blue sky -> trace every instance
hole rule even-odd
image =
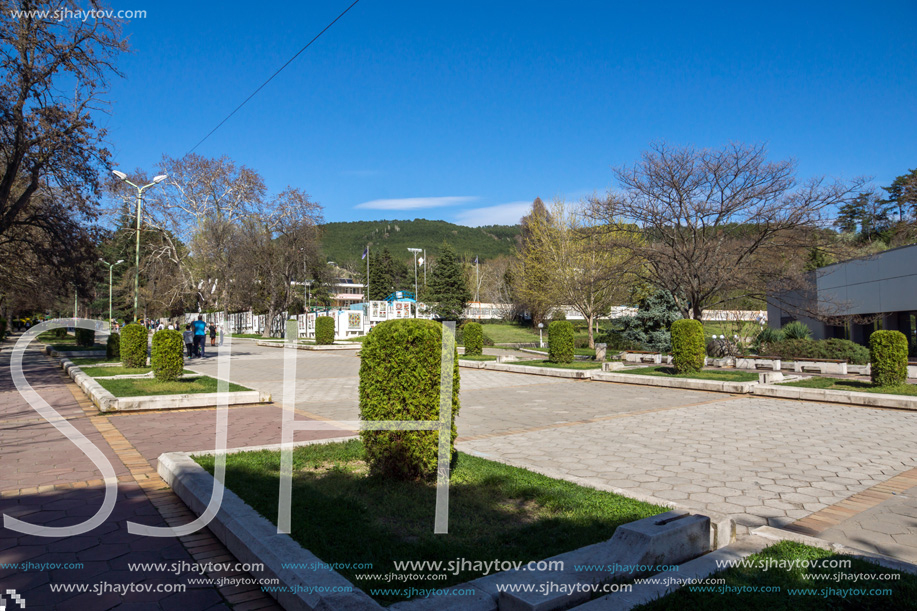
[[[260,172],[273,192],[290,185],[303,189],[324,206],[326,221],[419,218],[442,219],[469,225],[516,222],[534,197],[575,199],[613,187],[612,167],[635,162],[652,141],[717,147],[731,141],[767,143],[772,159],[797,158],[800,178],[872,176],[880,187],[917,165],[916,1],[716,3],[405,1],[363,0],[195,151],[206,156],[225,155]],[[111,115],[103,118],[118,168],[155,170],[162,155],[183,156],[250,93],[349,4],[351,0],[292,3],[282,8],[238,2],[157,3],[117,0],[113,9],[147,9],[148,17],[127,24],[133,52],[119,63],[126,77],[111,85]]]

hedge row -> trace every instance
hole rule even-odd
[[[95,330],[87,329],[77,327],[75,330],[76,344],[77,346],[86,347],[90,347],[94,345],[95,341]]]
[[[478,323],[474,322],[467,322],[463,328],[463,338],[465,350],[465,355],[482,355],[483,351],[484,341],[483,327]]]
[[[422,421],[439,419],[442,338],[443,332],[441,323],[420,319],[404,319],[383,322],[374,328],[362,344],[359,388],[360,418],[366,421],[392,421],[403,420]],[[362,431],[361,435],[371,472],[398,479],[433,479],[436,474],[439,434],[435,431]],[[451,455],[454,463],[456,457],[454,443],[457,436],[455,420],[459,412],[459,371],[457,350],[454,350],[452,380]]]
[[[893,386],[905,383],[907,378],[908,348],[907,339],[905,335],[899,331],[885,330],[877,330],[872,333],[869,340],[870,345],[871,379],[873,384],[877,386]]]
[[[852,364],[864,365],[870,362],[869,350],[864,347],[849,340],[837,339],[818,340],[804,339],[789,339],[781,341],[768,343],[762,347],[762,353],[768,356],[776,356],[786,360],[791,360],[795,358],[803,358],[844,360]]]
[[[112,331],[109,335],[106,345],[106,360],[116,359],[120,359],[120,334]]]
[[[181,331],[174,330],[163,330],[154,333],[152,340],[151,355],[151,364],[155,378],[161,381],[174,381],[182,376],[184,365],[184,351],[185,347]]]
[[[670,329],[672,345],[673,366],[678,373],[687,373],[700,371],[704,367],[706,350],[704,331],[703,326],[700,321],[692,319],[681,319],[673,322]]]
[[[328,345],[333,344],[335,332],[335,321],[333,317],[321,316],[316,318],[315,325],[315,338],[316,344],[323,345]]]
[[[548,327],[549,356],[548,360],[553,363],[571,363],[574,359],[574,331],[573,326],[570,322],[563,320],[557,320],[550,323]]]
[[[120,357],[123,366],[127,368],[138,368],[146,366],[148,339],[148,331],[144,326],[135,323],[131,323],[122,328],[120,336]]]

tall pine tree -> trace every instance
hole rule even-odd
[[[450,321],[459,321],[463,316],[464,310],[471,297],[461,265],[457,258],[454,250],[448,243],[444,243],[439,257],[432,271],[432,275],[423,299],[432,304],[434,313],[440,319]]]

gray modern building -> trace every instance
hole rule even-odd
[[[915,348],[917,325],[917,244],[893,249],[871,256],[830,265],[813,272],[811,289],[779,294],[782,299],[769,299],[768,312],[769,327],[780,328],[795,319],[808,325],[816,339],[843,338],[866,344],[872,331],[876,329],[900,330],[908,337],[912,355]],[[828,323],[802,313],[814,311],[822,312],[820,319],[828,318]]]

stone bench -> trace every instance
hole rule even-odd
[[[739,369],[753,369],[757,370],[761,369],[766,370],[780,371],[781,367],[781,359],[777,357],[763,357],[743,356],[741,357],[736,357],[735,367]]]
[[[671,364],[672,356],[654,352],[642,351],[626,351],[624,354],[624,361],[629,363],[662,364]]]
[[[917,362],[909,362],[907,368],[908,372],[907,377],[913,379],[917,378]]]
[[[705,357],[705,366],[710,366],[718,368],[731,367],[736,367],[736,357],[727,357],[719,358]]]
[[[847,362],[843,360],[821,359],[795,358],[793,361],[793,371],[797,373],[807,373],[836,374],[845,375],[848,373]]]

